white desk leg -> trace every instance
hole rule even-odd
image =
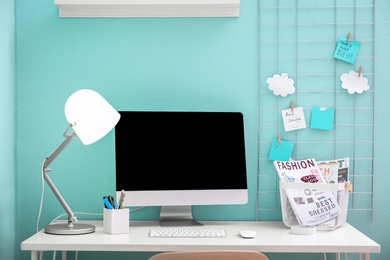
[[[67,251],[62,251],[62,255],[61,259],[64,260],[66,260],[67,256]]]
[[[39,251],[31,251],[31,260],[38,260],[38,255]]]
[[[336,253],[336,260],[340,260],[340,253]]]
[[[366,260],[370,260],[370,253],[364,253],[364,259]]]

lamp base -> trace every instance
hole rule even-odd
[[[95,226],[93,225],[81,223],[73,223],[71,227],[70,227],[68,223],[61,223],[57,224],[52,224],[45,227],[44,231],[49,234],[60,235],[76,235],[87,234],[95,232]]]

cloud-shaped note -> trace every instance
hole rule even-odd
[[[293,94],[295,92],[294,81],[293,79],[288,78],[288,74],[283,73],[281,76],[277,74],[273,75],[273,77],[267,79],[267,83],[269,84],[268,88],[276,95],[281,95],[279,96],[285,97],[289,94]]]
[[[354,94],[355,92],[360,94],[364,91],[365,91],[369,90],[368,79],[363,77],[363,73],[360,73],[360,78],[358,73],[354,71],[351,71],[348,73],[341,74],[342,88],[347,90],[350,94]]]

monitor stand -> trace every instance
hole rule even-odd
[[[194,220],[192,216],[192,207],[190,206],[161,206],[160,215],[160,226],[202,226],[204,225]]]

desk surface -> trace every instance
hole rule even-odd
[[[201,221],[205,228],[225,229],[227,233],[227,238],[149,238],[150,229],[160,227],[158,221],[131,221],[129,234],[113,235],[103,233],[102,221],[80,221],[80,223],[90,223],[96,225],[96,232],[85,235],[50,235],[41,231],[32,236],[21,243],[21,250],[37,251],[50,250],[73,251],[137,251],[148,252],[214,250],[254,250],[264,252],[321,252],[344,253],[380,253],[380,245],[347,223],[333,231],[318,231],[313,235],[297,235],[291,234],[290,229],[281,222],[267,221]],[[257,236],[253,239],[245,239],[240,237],[238,233],[240,229],[251,229],[257,231]]]

